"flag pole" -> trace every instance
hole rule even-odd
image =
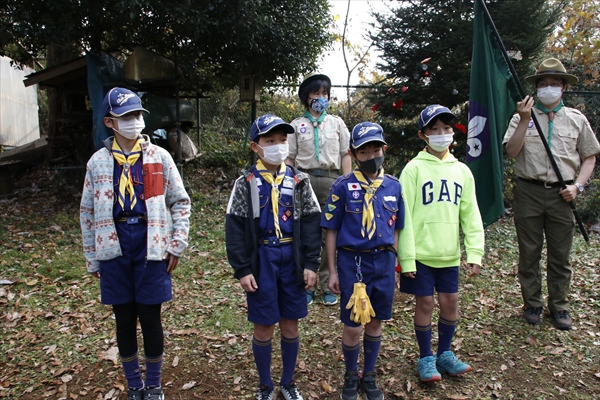
[[[479,1],[485,16],[498,43],[504,58],[515,80],[518,89],[522,98],[526,97],[526,93],[522,84],[518,76],[515,68],[510,58],[486,6],[484,0],[475,0]],[[566,189],[566,184],[555,160],[535,114],[532,111],[531,117],[540,137],[562,189]],[[574,201],[568,202],[577,222],[579,229],[582,234],[585,241],[589,243],[589,238],[582,221],[576,209]]]

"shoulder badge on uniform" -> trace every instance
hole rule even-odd
[[[331,220],[332,219],[334,215],[330,213],[325,213],[325,216],[327,220]]]
[[[327,207],[328,211],[334,211],[337,207],[333,204],[329,203],[328,205],[327,203]]]
[[[331,194],[331,198],[332,202],[337,202],[339,200],[339,196],[335,195],[336,194]]]

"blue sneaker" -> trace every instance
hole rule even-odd
[[[338,303],[338,299],[335,295],[328,291],[325,291],[323,295],[323,304],[326,305],[334,305]]]
[[[452,376],[457,376],[464,373],[469,372],[472,370],[471,366],[465,363],[458,360],[452,351],[446,351],[437,357],[436,365],[437,369],[440,373],[447,373]]]
[[[315,293],[314,291],[307,291],[307,305],[308,305],[312,304],[314,299]]]
[[[417,371],[419,376],[422,382],[435,382],[441,380],[441,375],[438,371],[436,367],[436,358],[433,356],[429,356],[418,359]]]

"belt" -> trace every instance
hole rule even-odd
[[[551,183],[539,180],[531,179],[529,179],[518,177],[519,180],[532,184],[536,185],[543,186],[546,188],[557,188],[561,187],[561,183],[559,182],[553,182]],[[564,181],[565,185],[569,185],[573,184],[573,180],[568,180],[570,181]]]
[[[313,169],[299,169],[302,171],[311,175],[315,177],[326,177],[335,178],[339,177],[339,170],[335,170]]]
[[[396,255],[396,251],[393,246],[387,245],[389,246],[380,246],[373,248],[365,250],[360,250],[354,249],[347,247],[340,247],[340,250],[341,249],[352,252],[376,254],[386,250],[394,252]]]
[[[283,244],[289,244],[293,242],[293,237],[284,238],[270,237],[267,239],[262,240],[262,243],[269,246],[270,247],[277,247]]]
[[[134,216],[130,216],[122,218],[115,219],[115,222],[125,222],[128,224],[136,224],[141,220],[145,220],[145,216],[143,215],[138,215]]]

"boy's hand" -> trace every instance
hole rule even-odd
[[[468,264],[468,266],[470,269],[470,271],[467,276],[470,278],[471,277],[478,275],[480,272],[480,266],[476,264]]]
[[[250,274],[245,276],[240,279],[240,283],[243,289],[247,292],[255,292],[258,288],[257,284],[253,275],[254,274]]]
[[[307,290],[314,286],[316,282],[316,273],[313,271],[308,269],[304,269],[304,281],[306,285],[305,288]]]
[[[334,294],[340,294],[340,288],[339,281],[337,273],[331,273],[331,271],[330,270],[330,275],[328,285],[329,290]]]
[[[407,273],[403,273],[404,276],[408,278],[414,279],[416,275],[416,272],[409,272]]]

